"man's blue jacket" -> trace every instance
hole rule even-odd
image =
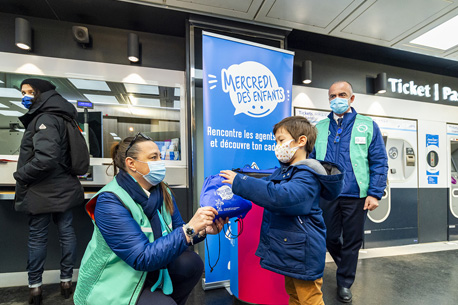
[[[331,162],[343,166],[345,173],[344,186],[340,196],[345,197],[360,197],[360,191],[353,170],[350,158],[350,148],[351,134],[357,113],[352,107],[352,112],[344,115],[342,123],[342,131],[339,142],[334,144],[338,127],[332,112],[327,116],[330,120],[328,141],[325,161]],[[380,200],[383,195],[386,186],[388,167],[388,161],[384,141],[377,123],[373,122],[373,135],[371,143],[369,147],[368,156],[370,179],[367,195],[374,197]],[[310,154],[310,158],[315,158],[316,154],[315,150]]]
[[[343,184],[343,177],[342,168],[333,165],[328,162],[321,162],[311,159],[307,159],[291,165],[283,165],[270,176],[262,178],[256,178],[237,173],[234,179],[232,188],[234,193],[264,208],[260,240],[256,255],[261,258],[260,262],[262,267],[280,274],[299,279],[311,281],[321,278],[324,272],[326,248],[326,229],[319,204],[321,195],[325,200],[333,200],[339,195]]]

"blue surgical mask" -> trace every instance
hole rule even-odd
[[[147,174],[143,174],[139,172],[148,183],[154,186],[158,184],[163,181],[166,171],[165,162],[163,161],[150,161],[146,162],[137,160],[136,161],[143,163],[147,163],[149,168],[149,172]]]
[[[32,104],[32,99],[33,101],[34,97],[33,95],[24,95],[22,99],[22,104],[25,108],[29,109],[30,108]]]
[[[346,112],[348,110],[349,106],[349,102],[347,99],[341,98],[336,98],[332,100],[331,99],[330,106],[331,110],[335,113],[338,114],[342,114]]]

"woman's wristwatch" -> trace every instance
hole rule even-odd
[[[192,226],[188,224],[184,224],[183,226],[185,234],[190,238],[191,242],[192,246],[193,244],[193,239],[195,235],[196,237],[196,232]]]

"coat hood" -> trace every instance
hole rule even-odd
[[[335,199],[339,196],[341,192],[343,187],[344,177],[344,170],[342,166],[330,162],[320,161],[313,159],[307,159],[297,162],[292,165],[297,167],[306,166],[314,172],[320,182],[321,186],[321,192],[320,196],[324,199],[329,201]]]
[[[26,128],[28,124],[32,121],[34,117],[41,113],[45,112],[61,114],[66,115],[74,119],[78,118],[77,117],[77,110],[72,104],[62,97],[59,93],[54,90],[50,90],[41,94],[35,103],[33,104],[28,112],[19,118]]]

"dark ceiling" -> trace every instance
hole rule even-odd
[[[185,37],[186,21],[192,14],[180,11],[113,0],[0,0],[0,12],[18,15],[29,16],[83,24],[94,25],[167,35]],[[288,35],[288,49],[297,49],[361,60],[449,76],[458,77],[458,62],[456,61],[439,58],[349,40],[297,30],[294,30]]]
[[[185,23],[189,14],[173,10],[112,0],[0,0],[0,12],[70,22],[133,30],[141,32],[145,32],[184,37],[185,35]]]

